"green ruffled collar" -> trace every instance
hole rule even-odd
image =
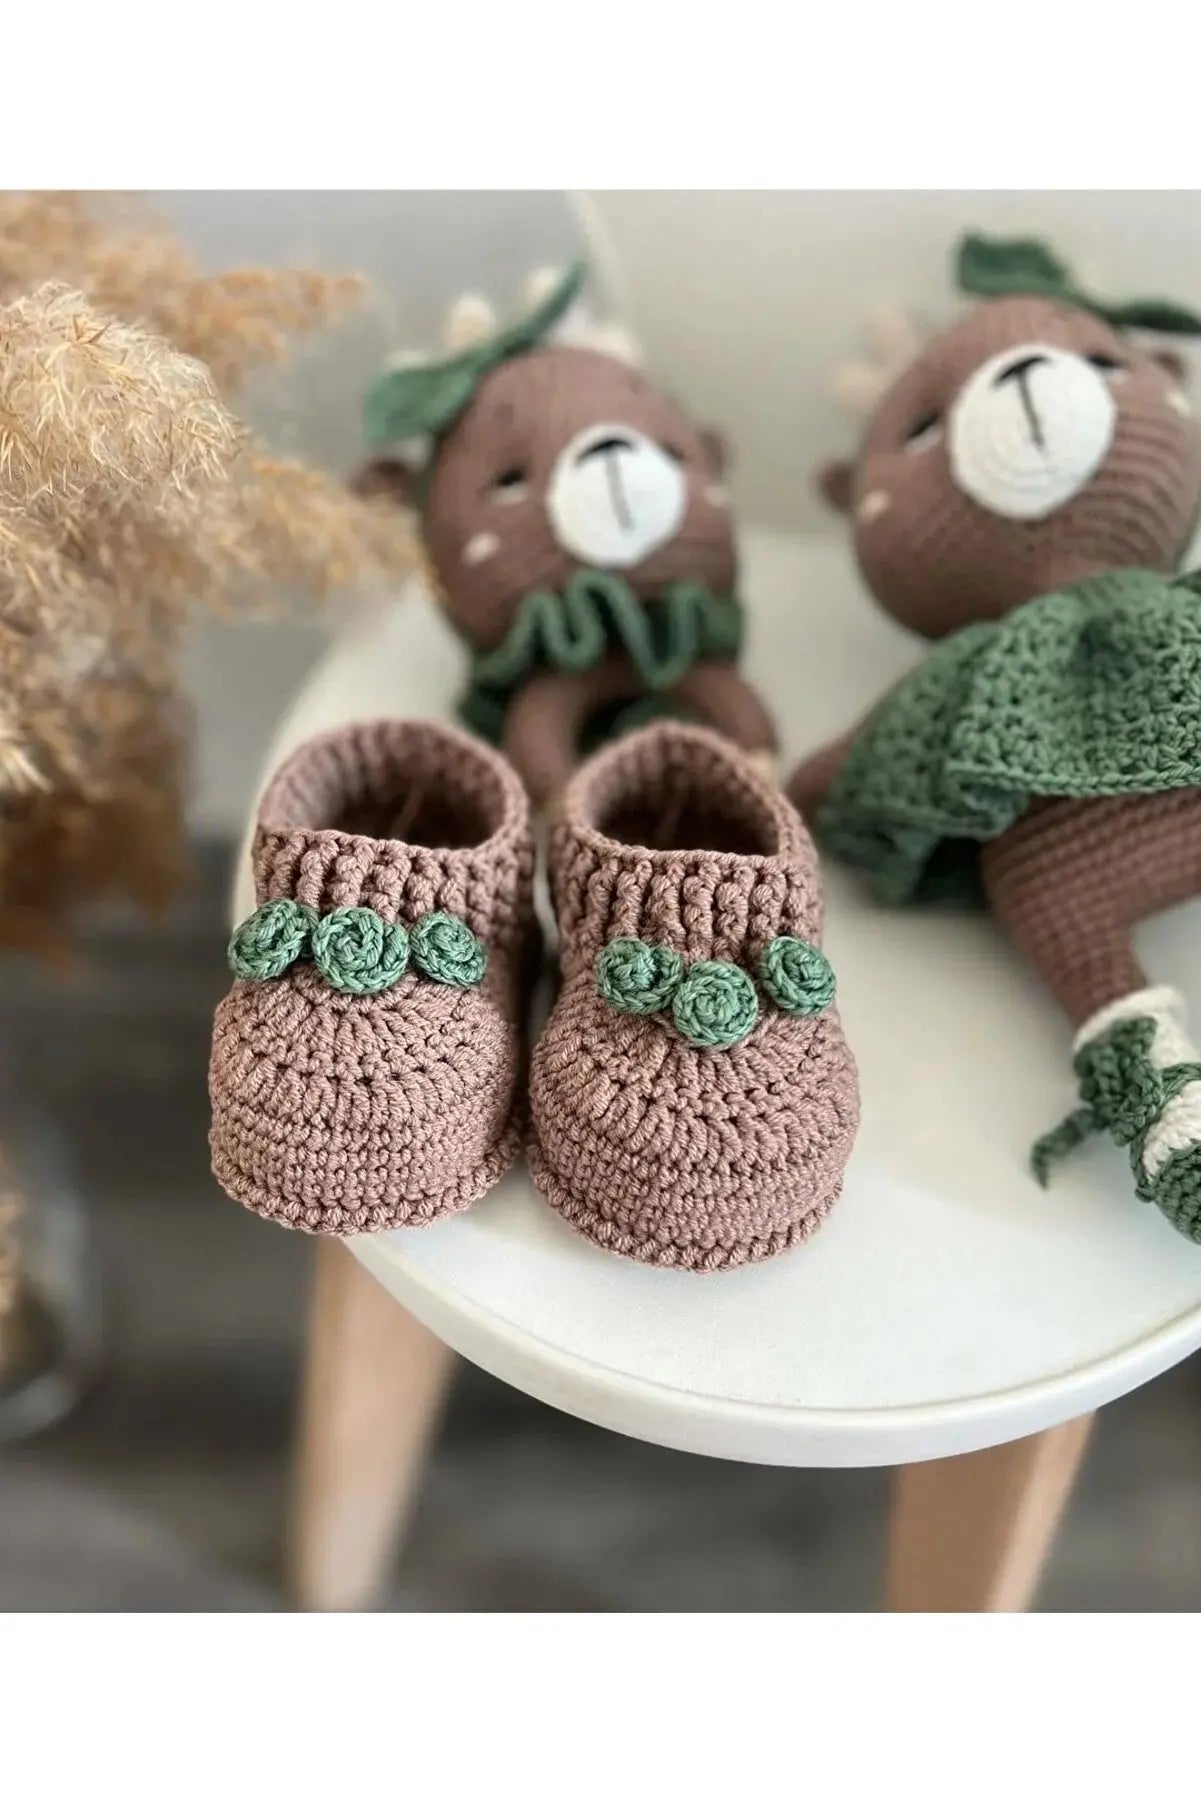
[[[697,661],[734,661],[741,649],[743,613],[737,598],[717,596],[701,583],[681,581],[668,585],[661,598],[648,605],[622,576],[611,571],[579,570],[560,592],[538,589],[524,596],[510,630],[499,647],[473,654],[469,687],[460,710],[467,723],[494,741],[499,738],[508,700],[538,667],[573,672],[589,670],[614,651],[628,657],[649,695],[660,695],[672,688]]]

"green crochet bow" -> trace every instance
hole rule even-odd
[[[343,992],[359,996],[384,992],[400,981],[412,962],[426,978],[451,987],[475,987],[482,981],[488,962],[487,948],[465,922],[446,912],[434,911],[421,916],[410,928],[383,920],[368,907],[337,908],[324,915],[291,899],[281,898],[263,904],[233,933],[227,959],[232,973],[241,980],[268,981],[279,978],[298,961],[311,960],[327,983]]]
[[[743,616],[738,600],[714,595],[699,582],[671,583],[660,600],[648,603],[638,596],[619,573],[588,569],[576,571],[560,593],[539,589],[526,595],[503,642],[493,650],[474,654],[468,690],[459,708],[465,723],[492,741],[500,741],[508,698],[541,666],[574,673],[594,668],[610,650],[624,654],[649,694],[660,695],[675,685],[697,661],[734,661],[741,647]]]
[[[364,404],[364,431],[369,444],[401,443],[408,439],[444,432],[469,404],[484,376],[499,364],[538,344],[576,299],[586,276],[586,266],[581,262],[572,266],[548,297],[524,319],[454,357],[438,363],[420,364],[388,371],[371,387]]]
[[[699,960],[689,963],[673,948],[629,936],[613,939],[596,958],[596,988],[602,999],[617,1011],[638,1017],[669,1012],[678,1033],[700,1049],[726,1049],[746,1038],[758,1022],[759,1002],[755,983],[747,972],[728,960]],[[835,992],[834,973],[820,948],[788,935],[772,939],[758,961],[758,975],[764,989],[780,1010],[799,1015],[818,1015],[832,1004]]]
[[[1036,239],[994,239],[970,232],[958,244],[955,267],[957,286],[965,293],[988,297],[1018,294],[1041,295],[1093,313],[1119,330],[1131,328],[1186,335],[1201,335],[1201,316],[1173,302],[1144,297],[1121,303],[1103,302],[1081,290],[1070,269],[1043,241]]]

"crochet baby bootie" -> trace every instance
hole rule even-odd
[[[1154,1203],[1179,1232],[1201,1244],[1201,1061],[1183,1029],[1182,996],[1166,986],[1134,992],[1097,1012],[1076,1035],[1073,1064],[1079,1080],[1081,1107],[1034,1147],[1032,1159],[1035,1175],[1045,1185],[1053,1164],[1094,1132],[1108,1131],[1118,1146],[1128,1146],[1139,1199]]]
[[[533,948],[532,841],[527,800],[518,778],[496,753],[455,729],[427,722],[384,721],[347,727],[308,742],[284,764],[263,794],[252,852],[258,908],[230,940],[233,988],[216,1013],[210,1075],[213,1173],[232,1198],[287,1227],[342,1235],[427,1223],[468,1206],[499,1178],[521,1148],[522,1026]]]
[[[858,1080],[833,1007],[834,977],[820,949],[822,894],[813,846],[793,809],[731,744],[703,729],[663,721],[596,755],[571,781],[550,840],[550,877],[561,942],[561,991],[532,1059],[530,1168],[538,1189],[572,1224],[602,1247],[645,1262],[708,1272],[766,1259],[809,1236],[837,1197],[858,1120]]]

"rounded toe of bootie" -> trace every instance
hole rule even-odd
[[[467,1207],[492,1185],[518,1152],[522,1127],[513,1110],[520,1050],[515,1030],[483,993],[405,979],[383,994],[357,998],[334,992],[309,968],[272,983],[237,982],[217,1011],[210,1069],[212,1168],[226,1191],[263,1217],[308,1232],[344,1235],[424,1224]]]
[[[859,1119],[856,1073],[835,1013],[804,1019],[769,1015],[743,1043],[721,1051],[699,1050],[662,1021],[616,1014],[600,1001],[588,979],[564,993],[534,1053],[531,1075],[531,1169],[538,1188],[577,1230],[608,1250],[645,1262],[702,1272],[764,1260],[800,1242],[815,1229],[837,1197]]]

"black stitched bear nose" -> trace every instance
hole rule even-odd
[[[619,450],[632,451],[635,447],[632,441],[623,435],[614,434],[605,436],[585,447],[576,457],[577,464],[581,464],[592,457]]]
[[[1000,371],[994,378],[993,385],[998,387],[1010,380],[1019,379],[1033,368],[1049,361],[1048,357],[1042,353],[1036,352],[1017,358]]]

